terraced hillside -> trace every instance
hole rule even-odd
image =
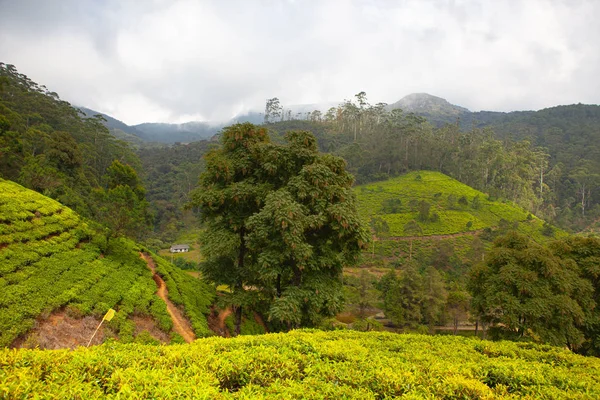
[[[359,186],[355,189],[361,214],[367,221],[376,216],[383,219],[389,227],[389,237],[453,235],[482,230],[486,228],[497,228],[503,224],[517,225],[517,230],[541,239],[544,222],[512,203],[490,200],[487,195],[457,181],[439,172],[425,171],[418,171],[385,181]],[[417,221],[421,231],[410,230],[409,222]],[[424,216],[423,207],[430,207]]]
[[[0,395],[9,398],[150,398],[173,399],[185,398],[206,399],[383,399],[401,397],[413,399],[564,399],[592,399],[600,397],[600,359],[580,356],[561,348],[529,343],[490,342],[460,337],[341,331],[293,331],[285,334],[271,334],[260,336],[243,336],[233,339],[216,337],[198,340],[192,344],[159,347],[135,344],[107,344],[89,349],[81,348],[74,351],[0,350]]]
[[[25,337],[26,333],[47,321],[54,313],[59,312],[77,320],[90,315],[98,320],[110,307],[117,310],[116,316],[108,325],[109,331],[122,341],[132,341],[136,330],[133,316],[150,318],[161,331],[169,332],[173,325],[164,301],[155,295],[157,288],[145,261],[140,258],[140,249],[134,242],[124,239],[111,239],[109,243],[101,231],[96,230],[71,210],[57,202],[9,181],[0,180],[0,346],[8,346]],[[209,335],[206,316],[215,291],[159,257],[154,256],[159,266],[158,273],[165,277],[171,300],[185,309],[186,316],[191,317],[196,336]]]

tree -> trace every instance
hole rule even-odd
[[[415,329],[420,325],[423,319],[423,306],[424,298],[423,279],[414,264],[410,262],[405,265],[400,279],[398,277],[395,270],[391,270],[382,277],[377,287],[381,292],[383,296],[385,315],[397,326]]]
[[[115,160],[108,169],[104,179],[107,185],[106,189],[99,188],[95,190],[97,206],[95,212],[97,218],[112,231],[108,238],[124,235],[137,238],[141,238],[151,223],[151,216],[148,210],[149,205],[145,198],[145,191],[134,169],[130,166]]]
[[[474,268],[472,272],[469,285],[473,298],[474,310],[483,321],[491,324],[495,332],[502,337],[518,339],[527,338],[564,346],[575,349],[584,341],[582,330],[587,309],[594,308],[591,283],[579,276],[577,265],[572,261],[561,260],[548,249],[534,242],[526,236],[511,231],[506,235],[497,239],[485,262]]]
[[[469,293],[460,286],[455,284],[449,291],[446,301],[446,311],[452,319],[453,327],[453,334],[456,335],[460,321],[465,320],[468,314],[470,297]]]
[[[553,244],[553,251],[563,260],[567,261],[571,260],[575,262],[579,268],[579,274],[593,286],[593,299],[595,303],[595,307],[588,308],[583,330],[585,341],[577,351],[587,355],[600,356],[600,239],[591,237],[586,238],[577,236],[573,236],[562,240]]]
[[[422,222],[428,222],[430,219],[430,212],[431,204],[426,201],[423,200],[419,202],[419,209],[418,220]]]
[[[205,156],[205,171],[200,176],[199,188],[192,192],[190,205],[200,207],[202,220],[207,228],[201,236],[201,252],[207,260],[200,266],[204,277],[219,284],[228,285],[231,294],[225,299],[235,308],[235,330],[238,335],[241,327],[243,307],[252,303],[256,298],[247,289],[258,282],[251,264],[255,261],[249,251],[247,243],[248,219],[264,205],[266,196],[273,186],[260,177],[266,168],[275,168],[275,165],[262,163],[261,155],[262,149],[269,141],[266,129],[257,127],[249,123],[232,125],[224,129],[221,135],[221,147],[210,151]]]
[[[357,214],[354,195],[351,189],[353,178],[345,169],[345,163],[341,158],[318,154],[315,137],[307,132],[288,132],[285,137],[287,145],[270,144],[266,131],[251,124],[239,124],[224,129],[221,137],[222,147],[209,153],[206,158],[206,172],[201,175],[200,187],[193,195],[192,204],[200,207],[206,227],[202,250],[207,260],[202,266],[204,276],[217,283],[229,285],[232,290],[230,299],[236,308],[236,330],[238,334],[241,321],[241,309],[244,304],[265,304],[269,320],[285,328],[317,324],[322,317],[334,315],[342,308],[341,275],[343,267],[356,263],[362,249],[368,245],[369,235]]]
[[[274,97],[275,98],[267,99],[265,108],[264,123],[266,124],[279,121],[283,119],[284,114],[283,113],[283,109],[278,98]]]
[[[423,231],[420,225],[414,220],[412,220],[405,224],[403,228],[404,234],[410,236],[410,241],[409,260],[413,259],[412,258],[412,256],[413,236],[419,236],[423,234]]]
[[[430,332],[433,333],[435,324],[437,324],[443,311],[447,296],[447,294],[442,276],[436,268],[430,265],[425,271],[423,278],[423,296],[422,307],[423,323],[429,326]]]

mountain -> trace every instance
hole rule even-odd
[[[174,143],[179,142],[186,143],[205,139],[209,139],[217,133],[224,125],[222,124],[213,124],[206,122],[194,121],[180,124],[158,123],[142,123],[133,127],[140,132],[139,136],[143,139],[149,141],[167,143]]]
[[[106,120],[104,124],[108,128],[112,130],[119,130],[123,132],[131,135],[140,136],[141,132],[134,127],[130,126],[119,120],[106,114],[98,112],[94,110],[84,107],[78,107],[87,117],[91,117],[95,115],[100,115]]]
[[[121,121],[106,114],[84,107],[77,107],[80,111],[84,113],[85,117],[92,117],[96,115],[101,115],[105,120],[103,123],[110,133],[118,139],[123,140],[137,146],[143,144],[142,133],[133,127],[126,124]]]
[[[450,103],[446,100],[442,98],[425,93],[414,93],[406,96],[394,103],[387,106],[386,109],[389,111],[396,109],[401,109],[406,112],[413,113],[423,116],[431,120],[430,122],[439,123],[455,123],[462,115],[471,113],[468,109]]]
[[[170,341],[169,334],[175,324],[166,309],[171,301],[181,306],[190,320],[197,336],[209,335],[206,315],[215,290],[158,257],[152,256],[157,265],[157,273],[153,274],[140,256],[141,248],[129,239],[107,239],[103,230],[60,203],[10,181],[0,179],[0,294],[0,346],[56,348],[85,345],[104,314],[112,307],[118,312],[100,333],[99,339],[110,336],[126,342],[132,340],[143,331],[161,341]],[[170,298],[165,300],[155,294],[158,282],[165,280]]]

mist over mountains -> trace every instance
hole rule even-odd
[[[180,142],[185,143],[211,138],[224,127],[236,123],[250,122],[256,124],[264,123],[264,111],[252,111],[238,115],[227,121],[191,121],[179,124],[146,122],[136,125],[128,125],[108,115],[83,107],[78,108],[88,116],[99,114],[106,119],[104,123],[114,136],[120,139],[134,143],[147,142],[153,142],[169,144]],[[398,109],[424,117],[434,126],[439,127],[449,123],[457,123],[464,129],[500,124],[533,115],[537,111],[514,111],[510,112],[480,111],[474,112],[464,107],[453,104],[443,98],[426,93],[412,93],[391,104],[384,106],[387,111]],[[317,110],[323,115],[330,109],[344,103],[340,101],[286,106],[282,105],[282,120],[302,120],[309,119],[312,112]]]

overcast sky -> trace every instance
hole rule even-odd
[[[482,109],[504,111],[542,108],[559,104],[600,103],[600,0],[448,0],[348,1],[322,0],[256,1],[242,0],[200,1],[52,0],[0,0],[0,61],[16,65],[19,71],[54,91],[67,101],[107,113],[129,124],[145,122],[183,122],[189,120],[223,120],[250,109],[263,110],[266,98],[279,97],[283,105],[344,100],[363,90],[371,101],[392,103],[411,92],[428,92],[475,111]]]

